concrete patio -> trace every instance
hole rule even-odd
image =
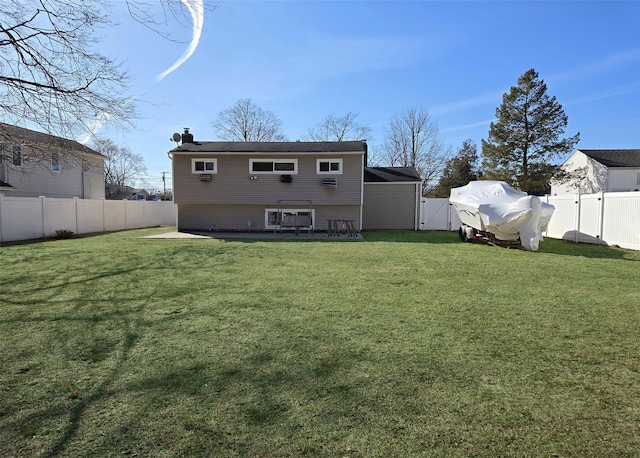
[[[282,232],[265,231],[263,232],[239,232],[202,232],[180,231],[174,231],[156,235],[141,237],[147,239],[210,239],[233,240],[270,240],[303,241],[307,240],[338,241],[362,241],[362,236],[359,232],[354,237],[343,233],[329,236],[327,232],[315,232],[311,233],[301,232],[297,235],[292,231]]]

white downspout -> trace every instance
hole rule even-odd
[[[422,209],[420,191],[420,183],[415,183],[415,191],[416,201],[415,206],[414,231],[420,230],[419,229],[421,218]]]

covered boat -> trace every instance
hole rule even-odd
[[[496,243],[513,244],[521,244],[526,250],[537,251],[541,240],[555,209],[552,205],[542,202],[539,197],[517,190],[505,182],[499,181],[473,181],[464,186],[451,189],[450,202],[457,212],[462,224],[459,230],[460,237],[467,242],[476,239],[487,239]]]

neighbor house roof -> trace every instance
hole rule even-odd
[[[364,174],[364,182],[419,182],[421,179],[417,171],[414,167],[365,167]]]
[[[640,149],[629,149],[603,150],[579,149],[579,151],[607,167],[640,167]]]
[[[190,153],[234,153],[238,154],[245,153],[268,153],[272,154],[281,153],[366,153],[367,147],[365,141],[321,142],[234,142],[204,141],[203,142],[183,143],[169,152],[173,154]]]
[[[63,150],[73,151],[92,156],[98,157],[103,159],[107,159],[107,157],[88,147],[76,141],[12,125],[3,123],[0,123],[0,143],[4,142],[15,144],[23,144],[33,146],[48,146]]]

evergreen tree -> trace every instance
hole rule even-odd
[[[571,137],[561,138],[567,125],[568,119],[560,103],[553,97],[548,97],[546,85],[534,69],[530,69],[518,79],[517,86],[511,87],[509,93],[503,95],[502,105],[496,109],[497,121],[491,123],[487,141],[482,140],[483,170],[484,178],[505,181],[517,188],[531,194],[544,194],[550,192],[550,181],[559,171],[559,166],[554,164],[553,160],[570,152],[579,140],[579,133]]]
[[[464,186],[470,182],[478,179],[478,170],[477,165],[479,159],[477,151],[477,145],[470,139],[466,139],[458,150],[455,156],[448,160],[438,183],[435,193],[436,197],[449,197],[452,188]]]

